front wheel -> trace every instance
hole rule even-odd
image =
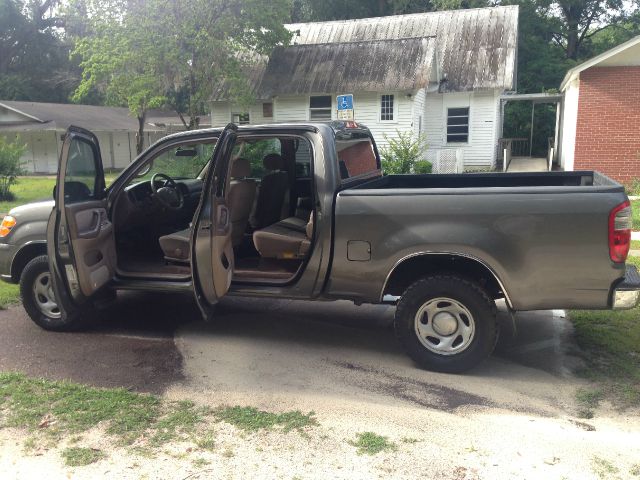
[[[459,373],[470,369],[490,355],[496,342],[497,331],[496,310],[495,304],[481,287],[473,282],[454,275],[430,276],[417,281],[407,288],[398,303],[395,318],[395,330],[397,336],[411,358],[424,368],[440,372]]]
[[[75,315],[64,318],[55,298],[47,256],[42,254],[27,263],[20,277],[20,292],[23,305],[30,318],[39,326],[44,329],[54,331],[67,331],[80,329],[84,324],[80,316]]]

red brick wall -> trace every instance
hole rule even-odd
[[[628,183],[634,178],[640,178],[640,66],[634,67],[594,67],[580,73],[580,79],[574,169],[597,170],[623,183]]]

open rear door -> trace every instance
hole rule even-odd
[[[97,138],[90,132],[82,128],[70,126],[63,142],[55,192],[55,206],[49,219],[47,231],[47,247],[53,286],[63,319],[75,314],[84,302],[113,278],[116,263],[114,234],[113,227],[107,216],[105,184],[102,162]]]
[[[229,124],[220,135],[209,167],[204,180],[204,187],[199,206],[196,212],[191,235],[191,267],[196,300],[206,320],[212,316],[213,307],[221,297],[227,293],[231,284],[234,266],[234,255],[231,234],[231,217],[226,198],[229,184],[229,166],[232,152],[237,136],[237,127],[233,124]]]

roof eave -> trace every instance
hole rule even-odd
[[[582,63],[568,70],[560,86],[560,90],[563,92],[567,85],[578,77],[581,72],[597,65],[607,59],[637,44],[640,44],[640,35],[633,38]]]

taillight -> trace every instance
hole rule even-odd
[[[10,233],[11,229],[15,226],[16,222],[15,218],[9,215],[6,215],[3,219],[1,224],[0,225],[0,237],[5,237]]]
[[[627,258],[630,246],[631,238],[632,212],[630,203],[628,200],[612,209],[609,215],[609,250],[611,260],[616,263],[624,263]]]

